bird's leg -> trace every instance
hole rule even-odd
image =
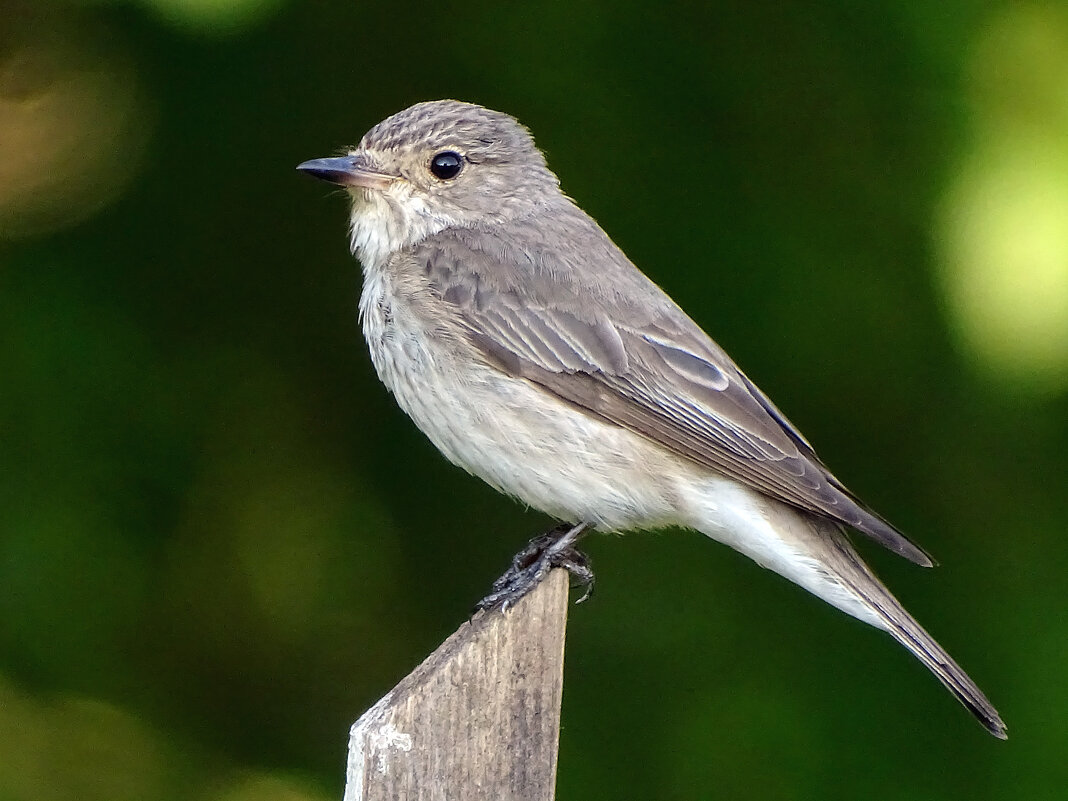
[[[576,578],[585,591],[577,603],[585,601],[593,592],[594,576],[588,558],[574,546],[590,526],[587,522],[574,525],[564,523],[533,539],[513,558],[511,567],[494,582],[490,593],[476,605],[476,610],[487,610],[499,608],[504,612],[530,591],[555,567],[562,567]]]

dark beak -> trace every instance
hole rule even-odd
[[[313,176],[342,186],[381,190],[387,188],[397,177],[380,173],[368,168],[363,159],[358,155],[314,159],[302,163],[295,168]]]

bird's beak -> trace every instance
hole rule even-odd
[[[368,189],[383,190],[398,178],[371,170],[360,155],[350,155],[341,157],[322,158],[306,161],[298,165],[297,169],[318,178],[346,187],[358,187]]]

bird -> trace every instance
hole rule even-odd
[[[561,524],[520,552],[480,606],[506,608],[527,592],[554,566],[564,566],[589,585],[593,571],[575,543],[589,531],[621,532],[677,526],[694,530],[735,549],[853,617],[886,632],[919,660],[996,737],[1006,739],[1007,726],[976,684],[906,610],[863,561],[846,532],[854,530],[920,566],[933,566],[930,556],[857,498],[831,473],[799,430],[682,308],[632,263],[601,227],[564,192],[529,130],[508,114],[454,99],[420,102],[381,121],[344,155],[303,161],[298,170],[343,187],[350,197],[349,244],[364,273],[358,311],[374,368],[401,408],[447,459],[507,495],[558,520]]]

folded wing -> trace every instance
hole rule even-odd
[[[444,239],[423,247],[439,249],[435,254],[420,254],[435,290],[454,309],[473,343],[501,369],[531,381],[553,395],[652,440],[678,454],[791,505],[847,524],[915,563],[929,567],[933,562],[919,547],[863,505],[824,466],[802,435],[712,340],[651,282],[640,289],[656,293],[653,305],[670,312],[648,314],[648,308],[627,306],[627,293],[613,293],[611,287],[597,295],[576,286],[566,266],[531,259],[493,258],[461,241]],[[505,265],[524,263],[535,275],[520,276]]]

